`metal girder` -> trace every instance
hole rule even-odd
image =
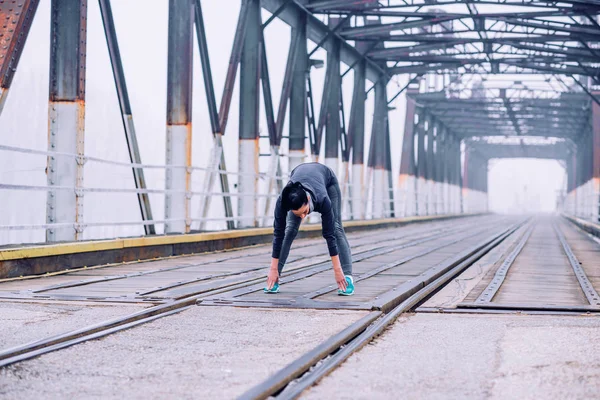
[[[455,17],[438,17],[436,18],[429,18],[416,21],[410,21],[386,24],[381,24],[373,26],[367,26],[355,27],[344,29],[341,33],[342,36],[349,40],[360,39],[367,39],[371,36],[376,35],[389,35],[393,31],[414,28],[418,28],[426,26],[431,26],[458,19]]]
[[[518,19],[509,17],[507,18],[504,17],[500,18],[488,17],[490,20],[495,20],[514,25],[535,28],[539,28],[548,30],[589,35],[596,37],[600,35],[600,30],[592,28],[588,26],[578,24],[574,26],[572,25],[556,25],[561,22],[552,21],[551,25],[548,20],[547,23],[528,20]]]
[[[576,6],[588,9],[596,9],[600,7],[600,0],[515,0],[460,0],[459,4],[480,4],[503,5],[517,7],[536,7],[545,8],[550,7],[568,9],[572,9]],[[415,7],[420,6],[440,6],[457,4],[457,0],[403,0],[402,3],[396,3],[386,6],[382,4],[378,7],[379,9],[392,8],[398,9]],[[350,4],[354,1],[348,0],[343,3]],[[336,9],[344,9],[338,5]],[[338,4],[344,0],[337,0]]]
[[[290,170],[302,162],[305,155],[305,148],[306,122],[307,108],[306,77],[309,72],[309,60],[307,53],[306,26],[301,24],[297,31],[299,36],[296,60],[294,67],[290,96],[289,143],[288,147],[290,154]]]
[[[427,18],[450,17],[458,19],[467,18],[471,19],[471,14],[465,13],[450,12],[439,9],[435,11],[402,11],[392,10],[385,7],[377,9],[360,10],[360,15],[365,16],[392,17],[415,18]],[[571,16],[569,17],[586,16],[588,14],[585,9],[581,10],[573,8],[567,9],[559,9],[547,11],[518,11],[496,12],[490,12],[478,13],[482,17],[492,17],[501,18],[505,17],[526,18],[553,17],[560,17]],[[330,13],[341,14],[345,13],[356,12],[355,10],[347,10],[340,9],[336,10],[327,10],[325,11],[313,10],[314,13],[323,14]]]
[[[297,28],[300,20],[300,15],[306,16],[307,32],[307,38],[318,44],[326,35],[331,34],[332,29],[317,18],[304,6],[295,0],[280,12],[280,18],[293,28]],[[334,32],[333,37],[340,42],[340,60],[348,65],[353,65],[358,61],[363,59],[367,62],[366,69],[366,77],[370,82],[375,82],[383,75],[387,75],[386,71],[367,56],[362,55],[356,48],[348,43],[338,34]],[[261,7],[272,13],[276,11],[283,5],[286,0],[261,0]],[[333,49],[333,45],[334,40],[329,40],[323,44],[323,48],[329,52]]]
[[[567,159],[569,152],[569,148],[565,143],[561,143],[548,145],[534,145],[530,144],[524,145],[500,144],[480,143],[468,142],[468,146],[478,152],[487,159],[512,158],[528,158],[551,159]]]
[[[5,1],[0,2],[0,20],[4,21],[0,26],[0,36],[3,45],[0,48],[0,113],[2,112],[8,93],[13,78],[33,20],[40,0],[24,0],[17,3],[13,2]]]
[[[580,9],[573,6],[594,10],[600,7],[600,0],[561,0],[559,1],[553,0],[462,0],[403,0],[403,3],[396,3],[386,6],[384,2],[377,7],[380,11],[389,8],[397,9],[410,8],[420,6],[436,6],[453,5],[457,3],[464,4],[487,5],[503,5],[517,7],[531,7],[546,8],[550,7],[571,10]],[[346,9],[343,5],[351,5],[361,1],[342,0],[318,2],[323,4],[318,8],[322,11],[326,9],[339,11]],[[328,8],[324,6],[328,4]]]
[[[339,42],[335,42],[332,51],[327,52],[327,73],[329,77],[324,91],[328,91],[326,108],[320,108],[326,112],[324,116],[326,134],[325,139],[325,162],[337,175],[338,171],[338,150],[340,141],[341,127],[339,115],[340,111],[341,85],[340,60],[340,51]],[[330,19],[330,24],[335,27],[339,21],[335,19]]]

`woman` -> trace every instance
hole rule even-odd
[[[267,286],[264,293],[279,293],[279,278],[288,256],[291,245],[297,234],[300,224],[305,217],[312,212],[320,212],[322,220],[322,233],[327,242],[329,253],[332,261],[334,274],[338,287],[338,295],[352,295],[354,291],[351,251],[342,225],[341,212],[342,205],[340,188],[336,177],[332,170],[323,164],[315,163],[306,163],[298,166],[291,173],[289,182],[283,190],[276,203],[274,217],[274,234],[271,265],[268,275]]]

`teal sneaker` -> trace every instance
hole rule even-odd
[[[279,284],[278,282],[274,284],[274,285],[270,290],[266,287],[263,289],[264,293],[271,294],[279,293]]]
[[[346,274],[345,279],[347,283],[347,286],[345,291],[338,289],[338,295],[349,296],[353,295],[355,289],[352,276]]]

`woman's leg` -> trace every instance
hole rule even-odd
[[[342,204],[341,191],[339,185],[337,182],[327,188],[328,195],[332,204],[334,214],[335,234],[340,260],[344,274],[352,276],[352,262],[351,249],[347,239],[345,233],[342,223]]]

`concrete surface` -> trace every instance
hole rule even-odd
[[[88,342],[17,364],[0,369],[0,399],[122,399],[227,399],[234,398],[266,378],[327,338],[364,316],[367,312],[295,310],[239,309],[226,307],[198,307],[95,341]]]
[[[35,340],[77,329],[136,312],[152,305],[130,305],[91,303],[80,303],[76,302],[62,303],[46,303],[4,302],[0,302],[0,350],[28,343]]]
[[[427,314],[417,314],[401,318],[382,336],[351,357],[337,370],[302,396],[307,399],[389,399],[393,398],[414,399],[600,399],[600,317]]]

